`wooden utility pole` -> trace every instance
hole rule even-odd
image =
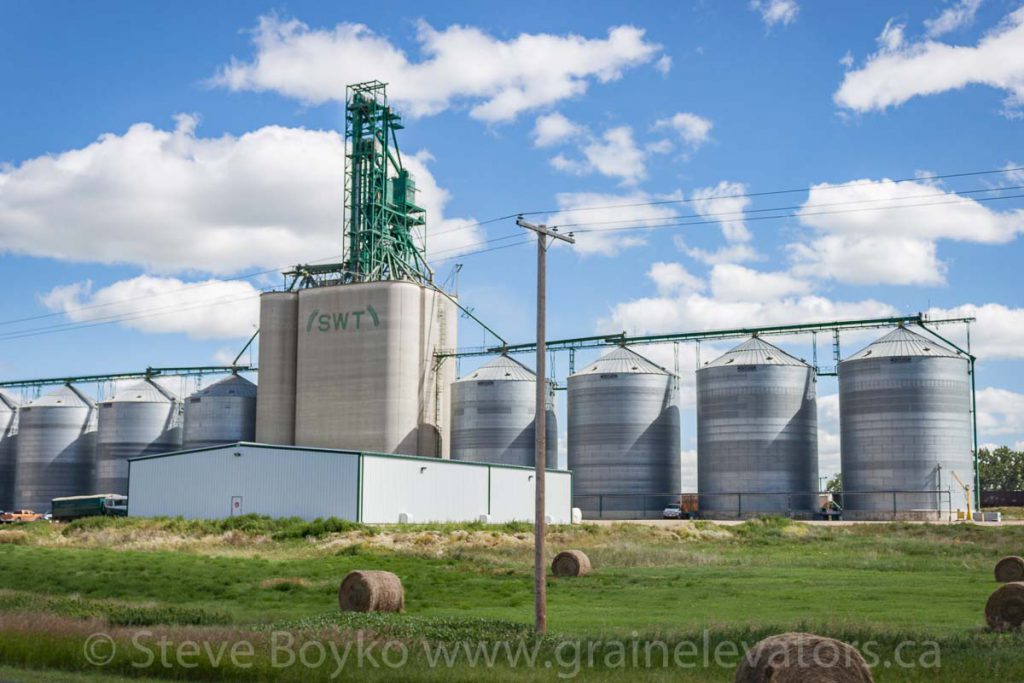
[[[547,629],[546,590],[546,564],[544,555],[546,523],[545,504],[546,436],[546,409],[547,405],[545,369],[546,281],[546,254],[550,238],[562,240],[571,244],[575,243],[573,236],[560,234],[556,228],[528,223],[520,217],[516,224],[537,233],[538,241],[537,264],[537,311],[535,432],[535,538],[534,561],[535,596],[535,631],[542,635]]]

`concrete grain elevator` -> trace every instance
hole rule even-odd
[[[287,274],[292,278],[289,291],[263,294],[261,305],[259,366],[260,370],[256,439],[267,443],[450,457],[448,394],[455,377],[455,362],[435,359],[436,351],[455,348],[458,316],[454,299],[436,287],[426,259],[425,210],[416,204],[415,180],[403,166],[396,132],[403,128],[400,117],[388,105],[384,84],[375,81],[349,86],[346,109],[346,198],[344,262],[334,264],[297,266]]]

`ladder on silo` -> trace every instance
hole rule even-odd
[[[443,357],[439,357],[434,353],[434,380],[435,390],[434,421],[436,432],[436,457],[442,458],[442,414],[443,388],[441,378],[441,368],[447,359]],[[439,337],[436,349],[447,349],[447,338],[446,329],[447,323],[444,305],[439,305],[437,316],[439,328]],[[435,294],[434,301],[440,302]]]

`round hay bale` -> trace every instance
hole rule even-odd
[[[339,588],[339,606],[341,611],[362,612],[404,612],[404,591],[400,578],[394,574],[386,571],[352,571],[342,581]]]
[[[785,633],[763,639],[747,653],[736,672],[734,683],[873,683],[873,678],[867,665],[860,653],[850,645],[833,639],[806,633]]]
[[[1024,622],[1024,582],[1011,582],[999,587],[988,599],[985,610],[986,623],[993,631],[1001,631],[1020,628]]]
[[[996,564],[994,572],[996,581],[1000,583],[1004,583],[1024,581],[1024,558],[1016,556],[1008,556],[1003,558]]]
[[[551,565],[553,574],[560,577],[576,577],[585,576],[590,573],[591,567],[590,561],[586,554],[578,550],[568,550],[560,553],[555,557]]]

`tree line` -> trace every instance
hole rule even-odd
[[[978,452],[978,456],[981,490],[986,491],[1024,491],[1024,451],[1015,451],[1006,446],[994,448],[981,448]],[[842,489],[842,479],[841,474],[837,473],[826,483],[825,490],[834,493],[840,493]]]
[[[982,448],[978,451],[980,486],[983,491],[1024,491],[1024,451],[1015,451],[1006,446],[1002,446],[994,449]]]

